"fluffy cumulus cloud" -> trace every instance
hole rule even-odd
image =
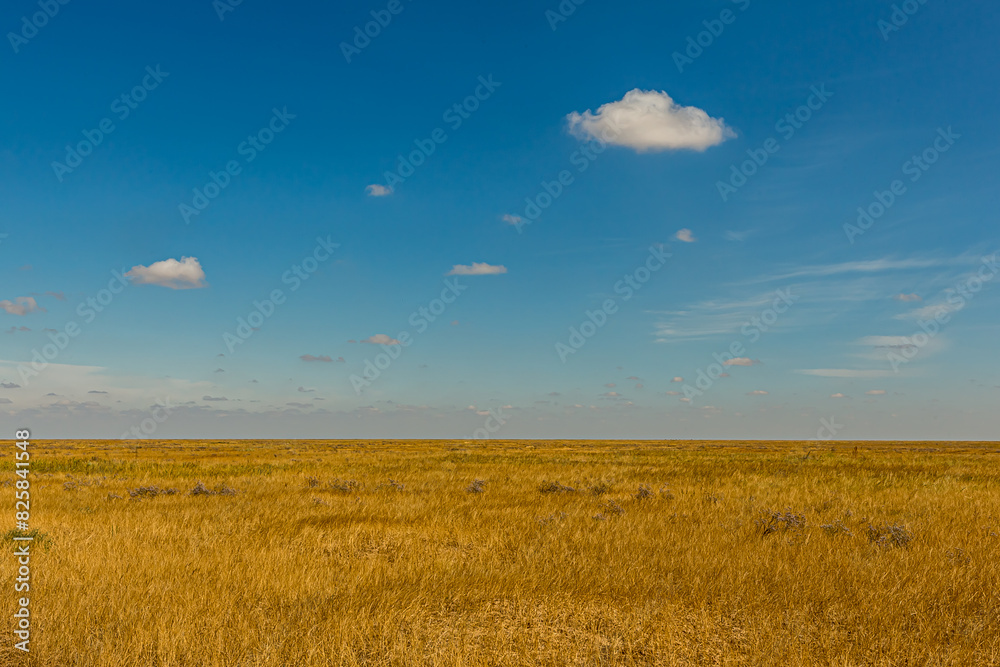
[[[674,236],[674,238],[680,241],[687,243],[693,243],[697,240],[694,236],[692,230],[686,228],[678,230]]]
[[[162,286],[172,289],[189,289],[206,287],[205,274],[197,258],[191,257],[184,257],[179,261],[173,258],[153,263],[149,266],[137,265],[124,275],[137,285],[145,284]]]
[[[501,265],[491,265],[487,263],[474,263],[470,265],[454,265],[452,269],[447,275],[464,275],[468,276],[477,275],[494,275],[507,273],[507,268]]]
[[[13,300],[4,300],[0,301],[0,308],[9,314],[23,316],[42,309],[38,306],[35,297],[18,297]]]
[[[582,113],[574,112],[568,115],[570,131],[577,137],[588,139],[600,139],[610,144],[628,147],[638,151],[659,151],[685,149],[703,151],[736,135],[721,119],[712,118],[702,109],[677,104],[666,92],[634,90],[627,93],[622,100],[601,105],[595,113],[588,110]]]
[[[363,343],[385,345],[399,345],[400,341],[385,334],[376,334],[359,342]]]
[[[366,187],[366,193],[372,197],[384,197],[392,194],[392,189],[388,187],[378,184],[371,184]]]

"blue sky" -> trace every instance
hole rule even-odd
[[[1000,380],[993,347],[1000,331],[997,224],[997,8],[981,3],[847,1],[830,6],[759,2],[426,4],[418,1],[321,3],[48,4],[16,0],[0,14],[3,100],[0,112],[0,419],[11,430],[28,426],[37,437],[423,437],[996,439]]]

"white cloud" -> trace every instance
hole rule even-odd
[[[34,297],[18,297],[12,301],[10,300],[4,300],[0,301],[0,308],[10,314],[19,316],[23,316],[29,313],[44,309],[39,308]]]
[[[626,93],[622,100],[602,105],[595,114],[589,110],[583,113],[573,112],[567,116],[571,133],[580,138],[603,140],[611,144],[629,147],[637,151],[656,151],[686,149],[702,151],[736,135],[721,119],[712,118],[704,111],[692,106],[684,107],[677,104],[666,92],[634,90]]]
[[[524,220],[521,216],[509,214],[506,214],[501,217],[502,221],[510,225],[518,225]]]
[[[671,382],[677,383],[682,382],[683,382],[683,377],[679,376],[675,376],[677,377],[672,378]]]
[[[836,399],[848,398],[843,393],[835,393],[830,395],[831,398],[838,398]]]
[[[197,258],[191,257],[184,257],[179,261],[173,258],[153,263],[148,267],[140,265],[135,266],[124,275],[137,285],[147,284],[163,286],[172,289],[189,289],[206,287],[205,274]]]
[[[392,338],[385,334],[376,334],[359,342],[363,343],[385,345],[398,345],[401,343],[396,339]]]
[[[907,294],[905,293],[896,294],[893,298],[896,300],[906,302],[917,301],[921,301],[922,299],[920,296],[914,293]]]
[[[738,357],[736,358],[728,359],[723,362],[723,366],[742,366],[746,367],[756,365],[762,363],[758,360],[756,360],[745,357]]]
[[[366,193],[372,197],[381,197],[391,195],[394,191],[390,188],[379,184],[371,184],[366,187]]]
[[[507,268],[501,265],[490,265],[487,263],[477,263],[475,262],[471,265],[454,265],[452,269],[447,275],[494,275],[507,273]]]
[[[937,259],[914,259],[896,260],[888,258],[881,259],[850,262],[837,264],[804,266],[785,273],[766,276],[748,282],[763,282],[801,277],[823,277],[848,273],[877,273],[887,271],[902,271],[936,267],[955,262]]]
[[[866,392],[866,395],[885,395],[887,392],[884,390],[870,390]]]
[[[692,230],[687,228],[683,228],[678,230],[674,236],[674,238],[683,242],[688,243],[693,243],[697,240],[694,236]]]
[[[887,377],[893,375],[893,371],[873,370],[839,369],[800,369],[795,372],[800,374],[823,377],[842,378],[874,378]]]
[[[750,392],[746,395],[753,396],[759,396],[768,395],[769,392],[762,390],[754,390]]]
[[[957,311],[964,307],[964,302],[960,305],[955,305],[948,303],[938,303],[936,304],[931,304],[894,316],[894,319],[905,320],[929,320],[934,319],[939,316],[943,316]]]

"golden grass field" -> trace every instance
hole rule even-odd
[[[919,443],[415,441],[238,441],[88,442],[40,441],[32,445],[32,527],[41,531],[33,558],[31,654],[15,651],[11,632],[0,648],[0,665],[172,667],[360,665],[782,665],[999,665],[1000,654],[1000,443]],[[0,612],[13,626],[15,561],[7,534]],[[13,449],[0,466],[13,526]]]

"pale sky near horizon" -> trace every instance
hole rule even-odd
[[[408,0],[273,5],[185,0],[172,5],[57,3],[17,0],[0,12],[3,103],[0,112],[0,422],[6,431],[29,427],[36,437],[566,438],[999,439],[1000,380],[994,345],[1000,338],[996,158],[1000,151],[996,45],[1000,9],[987,3],[854,0],[830,4],[717,0],[706,2],[419,3]]]

